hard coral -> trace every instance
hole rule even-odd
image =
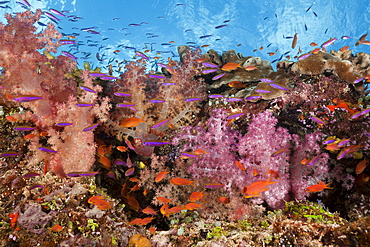
[[[310,75],[317,75],[322,74],[325,72],[330,72],[336,75],[341,79],[347,81],[348,83],[352,83],[356,80],[360,78],[361,76],[353,71],[354,67],[350,61],[346,60],[342,60],[339,58],[330,54],[322,52],[318,52],[317,54],[313,54],[306,58],[297,62],[292,66],[291,71],[299,74]]]

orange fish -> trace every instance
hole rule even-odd
[[[320,52],[321,49],[319,48],[314,48],[316,49],[312,50],[311,54],[312,52],[312,54],[316,54]]]
[[[156,233],[156,229],[154,227],[150,227],[149,230],[150,233],[154,235]]]
[[[111,154],[112,145],[106,146],[108,145],[101,145],[99,146],[97,151],[99,156],[103,156],[107,154]]]
[[[127,152],[128,150],[128,148],[124,146],[119,146],[115,147],[118,148],[116,149],[122,152]]]
[[[275,55],[275,52],[268,52],[268,55],[271,56]]]
[[[166,217],[169,218],[169,217],[171,213],[169,212],[169,208],[168,204],[164,204],[160,209],[161,214]]]
[[[342,51],[340,52],[343,52],[349,49],[350,46],[344,46],[338,50]]]
[[[146,208],[141,211],[145,214],[154,215],[156,215],[157,214],[155,210],[149,206],[146,207]]]
[[[155,182],[159,182],[164,179],[164,178],[166,175],[167,174],[170,172],[166,170],[168,169],[164,170],[166,171],[159,172],[155,178],[154,182],[155,180]]]
[[[195,152],[194,153],[197,155],[202,155],[208,152],[202,149],[197,149],[193,151]]]
[[[164,203],[171,203],[171,200],[168,199],[164,197],[157,197],[157,199],[156,197],[157,201]]]
[[[279,174],[275,171],[271,169],[265,168],[269,171],[263,175],[270,174],[270,178],[280,179],[278,178],[280,178]]]
[[[229,72],[237,69],[238,68],[242,68],[240,62],[239,64],[231,62],[224,64],[221,68],[221,70]]]
[[[154,219],[156,218],[153,217],[146,217],[148,218],[144,218],[139,222],[138,226],[139,225],[143,226],[148,224]]]
[[[171,179],[170,182],[175,185],[190,185],[194,186],[193,183],[194,185],[195,181],[191,181],[183,178],[173,178],[175,179]]]
[[[187,204],[183,207],[187,210],[192,210],[202,207],[201,205],[197,203],[192,202]]]
[[[218,201],[223,204],[226,204],[230,203],[230,199],[226,197],[220,197],[219,196]]]
[[[183,207],[185,206],[177,205],[179,206],[175,206],[173,207],[168,209],[168,212],[172,214],[174,214],[178,213],[186,208]]]
[[[63,229],[63,227],[58,224],[55,225],[50,228],[51,231],[56,232],[61,232]]]
[[[125,197],[127,200],[128,205],[132,207],[135,211],[139,211],[140,207],[139,203],[136,198],[128,195]]]
[[[298,33],[295,33],[292,43],[291,48],[292,46],[292,50],[293,49],[296,47],[298,39]]]
[[[140,223],[142,220],[142,218],[137,218],[128,223],[131,225],[135,225],[140,224]]]
[[[244,187],[243,192],[245,194],[244,197],[247,198],[258,197],[262,195],[260,193],[268,190],[268,185],[276,183],[277,182],[270,182],[270,179],[266,180],[261,180],[254,182],[248,187]]]
[[[190,196],[189,201],[191,202],[195,202],[199,200],[202,200],[203,196],[208,195],[203,193],[205,190],[201,192],[193,192]]]
[[[234,165],[235,163],[235,167],[236,165],[240,170],[245,171],[245,168],[241,162],[237,160],[235,160]]]
[[[31,139],[37,136],[34,134],[29,134],[23,137],[26,139]]]
[[[112,207],[112,203],[107,201],[103,196],[93,196],[88,199],[88,203],[90,203],[95,205],[99,208],[97,209],[105,210],[110,209]]]
[[[368,182],[370,178],[369,176],[363,173],[364,174],[361,174],[355,178],[355,182],[354,182],[357,186],[361,186]]]
[[[357,164],[355,171],[357,175],[361,174],[366,168],[367,166],[367,160],[365,159],[363,160]]]
[[[99,156],[99,163],[101,163],[105,168],[109,169],[111,168],[111,164],[110,160],[106,157],[105,156],[101,156],[100,158]]]
[[[9,215],[11,226],[11,227],[15,227],[19,213],[17,212],[15,213],[10,213]]]
[[[313,185],[306,188],[306,191],[310,193],[314,193],[323,191],[325,189],[331,189],[333,188],[327,186],[331,183],[325,184],[324,182],[320,182],[317,184]]]
[[[318,44],[314,42],[312,42],[311,41],[310,46],[318,46]]]
[[[209,47],[211,45],[202,45],[201,48]]]
[[[13,122],[17,121],[18,120],[14,117],[9,115],[5,117],[8,121]]]
[[[327,150],[332,151],[336,150],[340,150],[340,147],[335,143],[333,143],[328,145],[324,148]]]
[[[144,122],[146,122],[141,119],[136,117],[130,117],[132,118],[127,118],[121,121],[119,125],[121,127],[127,127],[125,128],[131,127],[135,127],[139,125],[140,123]]]
[[[239,81],[232,81],[228,83],[228,86],[234,88],[238,89],[243,88],[244,88],[247,86],[245,85]]]
[[[255,66],[249,66],[245,67],[245,70],[248,71],[252,71],[257,69],[257,67]]]

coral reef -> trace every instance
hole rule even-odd
[[[269,62],[258,57],[245,56],[231,49],[220,55],[213,49],[203,54],[195,47],[179,46],[180,61],[168,60],[167,64],[154,63],[162,68],[155,71],[149,69],[152,59],[136,50],[137,58],[127,63],[123,71],[116,77],[102,73],[101,68],[79,67],[71,56],[55,55],[63,45],[62,35],[50,24],[38,34],[33,24],[40,19],[42,11],[36,10],[6,16],[8,23],[0,25],[0,65],[3,69],[0,78],[0,210],[0,245],[5,246],[281,246],[367,246],[369,242],[369,227],[370,169],[368,165],[370,141],[370,98],[368,90],[369,54],[363,53],[352,54],[351,50],[313,53],[297,62],[280,61],[275,72]]]

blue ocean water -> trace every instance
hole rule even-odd
[[[205,52],[209,49],[213,49],[221,53],[232,48],[245,56],[259,56],[272,62],[284,59],[287,55],[294,61],[293,57],[313,49],[310,43],[314,42],[320,45],[331,38],[339,39],[328,50],[340,48],[349,45],[354,54],[358,52],[370,52],[370,47],[365,45],[355,46],[356,41],[364,34],[368,32],[370,25],[370,2],[366,0],[348,1],[336,0],[316,1],[302,0],[298,1],[280,0],[253,1],[235,0],[226,1],[194,0],[154,0],[121,1],[113,0],[97,1],[35,0],[25,1],[0,1],[2,22],[5,13],[13,13],[29,9],[34,12],[38,7],[47,13],[53,8],[67,15],[63,17],[54,14],[60,21],[53,20],[45,15],[40,19],[39,29],[45,28],[43,24],[52,21],[65,36],[75,36],[79,45],[64,46],[63,49],[75,55],[80,67],[85,62],[91,63],[93,67],[97,66],[106,69],[109,64],[116,66],[118,62],[134,59],[135,51],[147,51],[147,55],[151,57],[160,57],[156,60],[152,60],[152,65],[156,62],[165,62],[169,56],[175,60],[177,56],[176,47],[180,45],[189,45],[195,47],[208,46],[201,49]],[[292,50],[292,37],[298,33],[297,46]],[[351,39],[340,39],[348,35]]]

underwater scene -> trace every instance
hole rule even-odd
[[[244,1],[174,0],[98,1],[11,0],[0,3],[0,246],[39,246],[43,247],[96,246],[162,247],[333,246],[369,246],[370,240],[370,90],[370,35],[370,2],[362,0],[351,3],[341,1]]]

